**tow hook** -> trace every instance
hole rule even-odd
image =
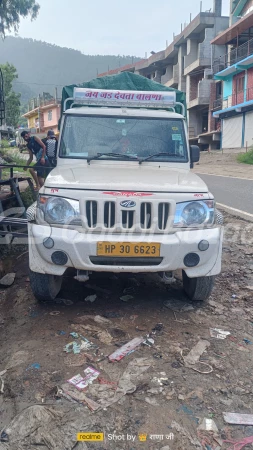
[[[77,281],[81,282],[85,282],[89,280],[89,273],[88,271],[78,270],[77,269],[77,275],[74,277]]]
[[[176,282],[176,280],[174,276],[174,274],[171,270],[171,272],[159,272],[159,276],[161,277],[162,282],[168,285],[172,284]]]

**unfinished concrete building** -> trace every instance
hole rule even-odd
[[[151,55],[148,59],[139,62],[131,66],[123,67],[106,74],[111,74],[123,71],[131,71],[139,74],[166,85],[186,92],[188,109],[189,131],[190,144],[199,144],[203,150],[208,147],[215,148],[219,148],[220,134],[216,129],[210,106],[211,85],[214,84],[212,73],[213,60],[219,60],[225,53],[225,46],[211,46],[210,42],[221,32],[225,30],[229,25],[229,17],[222,17],[222,0],[214,0],[213,11],[207,12],[200,11],[198,15],[183,29],[179,35],[175,36],[173,42],[164,50]]]

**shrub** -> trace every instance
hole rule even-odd
[[[248,152],[243,154],[239,154],[237,158],[238,162],[242,163],[249,164],[253,165],[253,149],[252,149]]]

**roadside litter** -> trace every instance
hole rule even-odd
[[[69,335],[75,339],[79,339],[78,343],[76,340],[69,343],[64,346],[63,351],[67,353],[81,354],[79,353],[83,350],[95,349],[98,348],[98,347],[87,339],[82,335],[78,333],[72,331]]]
[[[95,322],[100,324],[103,325],[107,326],[108,325],[112,325],[112,322],[110,320],[103,317],[99,315],[96,315],[94,318],[94,320]]]
[[[244,338],[243,341],[248,345],[253,345],[253,342],[246,338]]]
[[[74,342],[71,342],[67,344],[66,345],[63,350],[65,351],[63,352],[69,353],[73,352],[75,354],[79,354],[81,351],[80,344],[76,343],[78,342],[72,341]]]
[[[166,377],[166,373],[161,372],[160,375],[163,375],[160,377],[152,377],[154,378],[150,381],[153,383],[159,384],[161,386],[168,385],[168,377]]]
[[[230,424],[237,425],[253,425],[253,414],[246,414],[232,413],[228,413],[224,412],[223,415],[225,422]]]
[[[223,340],[227,338],[231,333],[227,331],[222,330],[217,328],[210,328],[210,336],[217,339],[221,339]]]
[[[246,445],[251,444],[253,443],[253,436],[252,436],[244,438],[244,439],[240,440],[242,441],[226,440],[222,441],[225,443],[229,443],[233,444],[234,448],[231,447],[227,450],[242,450]]]
[[[14,283],[16,275],[16,273],[11,273],[7,274],[3,277],[1,278],[0,283],[1,286],[9,287]]]
[[[53,311],[49,313],[51,316],[55,316],[60,315],[60,311]]]
[[[68,384],[69,383],[73,385],[78,389],[80,390],[84,389],[96,379],[97,379],[100,374],[100,372],[91,367],[86,368],[84,371],[85,376],[83,377],[79,374],[75,376],[68,380]]]
[[[41,367],[42,366],[38,363],[34,363],[29,366],[28,367],[26,370],[27,371],[32,369],[39,370]]]
[[[7,370],[4,370],[0,372],[0,394],[3,394],[4,392],[4,384],[5,384],[3,376],[6,374]]]
[[[195,448],[203,449],[201,448],[203,448],[201,444],[198,439],[191,436],[190,432],[183,427],[175,421],[172,421],[171,426],[171,428],[176,430],[180,435],[186,437],[191,443],[194,447]]]
[[[9,440],[9,436],[3,431],[0,436],[0,442],[8,442]]]
[[[145,372],[151,366],[152,362],[149,358],[136,358],[130,362],[117,383],[109,381],[99,377],[86,387],[85,393],[75,388],[77,387],[67,383],[62,385],[57,394],[58,396],[62,396],[66,398],[70,401],[77,401],[87,405],[92,412],[96,411],[103,408],[106,408],[119,401],[125,395],[134,393],[136,391],[137,387],[135,383],[143,372]]]
[[[143,344],[149,346],[147,347],[152,347],[150,346],[154,345],[155,342],[154,339],[153,339],[149,337],[147,337],[147,339],[143,341]]]
[[[212,373],[213,369],[209,364],[199,361],[199,360],[201,356],[206,350],[210,345],[210,342],[205,340],[200,340],[192,349],[188,354],[187,356],[183,356],[183,351],[181,351],[181,355],[184,361],[185,366],[192,369],[193,370],[202,374],[207,374]]]
[[[75,327],[75,328],[79,333],[78,333],[80,338],[84,340],[86,338],[83,338],[82,334],[80,334],[80,331],[89,332],[91,332],[93,336],[100,340],[103,343],[107,345],[112,344],[110,343],[114,340],[110,333],[106,330],[101,330],[101,328],[93,325],[87,324],[73,324],[70,326]],[[93,343],[93,347],[98,347],[94,345]],[[82,348],[84,348],[83,345],[82,343]],[[86,341],[87,343],[87,338]]]
[[[144,339],[145,338],[141,337],[139,338],[135,338],[114,352],[110,355],[108,357],[111,362],[119,361],[124,358],[128,354],[142,343],[143,343]]]
[[[22,450],[35,448],[44,448],[48,450],[73,450],[76,446],[76,442],[73,438],[73,429],[77,430],[81,430],[81,424],[88,419],[83,412],[83,417],[77,417],[75,409],[65,408],[63,405],[59,408],[42,405],[35,405],[25,409],[20,413],[16,415],[6,428],[1,433],[1,441],[0,448],[6,450]]]
[[[157,323],[153,329],[152,330],[152,334],[157,334],[158,331],[158,333],[162,332],[164,327],[162,323]]]
[[[86,303],[87,302],[91,302],[91,303],[95,302],[96,298],[97,300],[97,296],[95,293],[94,295],[90,295],[85,298]]]
[[[204,431],[211,431],[215,433],[218,433],[218,428],[214,421],[214,420],[208,418],[204,418],[200,425],[196,428],[199,430]]]

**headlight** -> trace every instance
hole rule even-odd
[[[196,201],[180,203],[177,204],[175,218],[174,223],[174,227],[199,227],[202,225],[212,225],[214,222],[214,209],[215,205],[213,200],[201,201]]]
[[[79,201],[57,197],[49,197],[40,195],[38,199],[38,217],[50,224],[62,224],[81,225],[81,221],[79,209]]]

